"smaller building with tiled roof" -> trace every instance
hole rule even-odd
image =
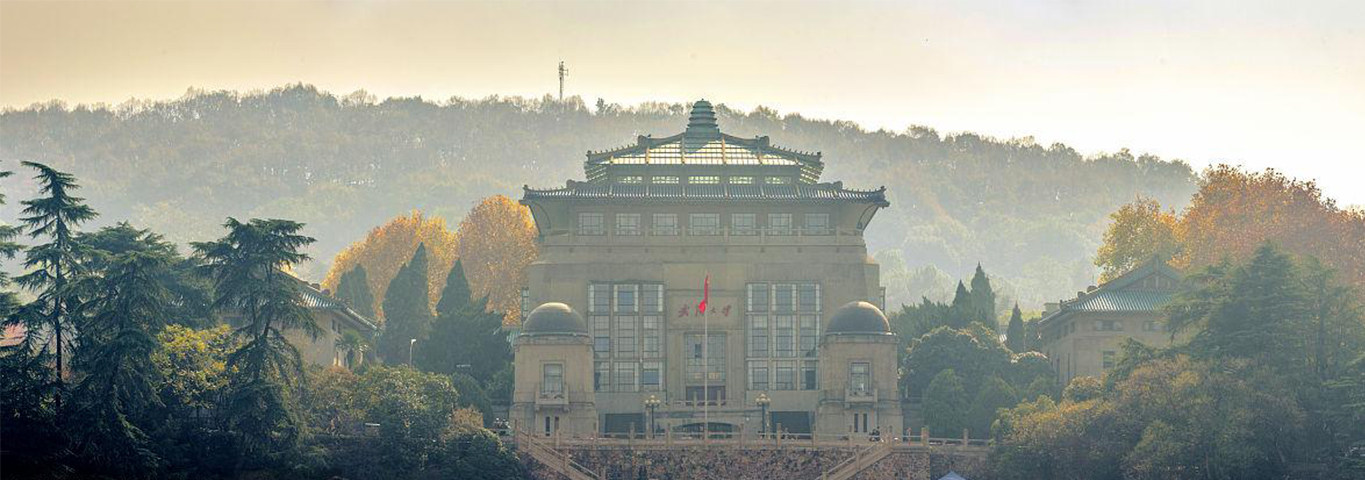
[[[1049,357],[1063,385],[1078,376],[1100,376],[1117,362],[1121,343],[1128,337],[1152,346],[1167,346],[1173,339],[1166,329],[1162,308],[1171,301],[1181,283],[1181,274],[1161,261],[1153,260],[1097,287],[1093,287],[1071,299],[1050,304],[1039,324],[1044,353]]]

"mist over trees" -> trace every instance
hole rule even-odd
[[[0,158],[42,161],[82,177],[93,207],[110,219],[123,219],[164,234],[175,243],[213,237],[225,216],[288,218],[307,223],[318,242],[306,251],[315,260],[298,268],[304,276],[320,280],[334,255],[374,226],[415,208],[455,223],[479,199],[498,193],[518,198],[520,185],[549,186],[582,176],[583,152],[631,143],[637,134],[670,135],[684,128],[687,112],[684,104],[648,103],[631,107],[603,102],[502,97],[432,101],[416,98],[378,99],[361,91],[340,97],[302,84],[261,93],[191,91],[175,101],[132,101],[117,107],[68,107],[56,102],[0,113]],[[966,276],[979,261],[1001,277],[997,290],[1011,292],[1028,310],[1094,283],[1095,269],[1087,255],[1097,249],[1109,213],[1140,195],[1179,209],[1194,190],[1195,175],[1187,165],[1125,151],[1088,158],[1064,145],[1038,145],[1031,139],[997,140],[970,133],[944,134],[919,126],[900,132],[866,130],[851,122],[811,119],[766,108],[743,112],[717,105],[721,128],[738,136],[769,135],[776,144],[824,153],[826,180],[842,180],[855,189],[886,185],[892,206],[880,214],[867,234],[871,251],[897,251],[906,267],[883,265],[888,273],[915,272],[931,264],[953,278]],[[917,302],[924,292],[888,289],[890,304]],[[15,219],[16,205],[0,209],[0,218]],[[889,276],[883,282],[890,286],[913,281]]]

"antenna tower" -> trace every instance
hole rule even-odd
[[[565,81],[568,71],[563,61],[560,61],[558,67],[559,91],[559,101],[562,102],[564,98],[564,85]]]

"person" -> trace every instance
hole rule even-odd
[[[880,442],[880,428],[875,426],[872,432],[871,431],[870,440],[873,442]]]

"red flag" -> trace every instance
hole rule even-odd
[[[702,300],[698,306],[698,313],[705,313],[709,299],[709,275],[706,275],[704,282],[704,295]]]

